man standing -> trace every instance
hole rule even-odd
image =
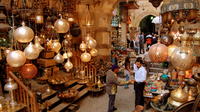
[[[118,109],[115,107],[114,107],[116,92],[117,94],[117,87],[118,85],[122,85],[134,82],[132,81],[122,82],[118,81],[117,73],[119,72],[119,67],[117,65],[113,65],[112,68],[112,70],[107,71],[106,76],[106,91],[109,96],[108,112],[112,112]]]
[[[140,54],[144,54],[144,33],[142,32],[139,36],[139,52]]]
[[[136,112],[144,110],[144,96],[143,92],[144,90],[145,84],[147,73],[146,69],[144,68],[142,64],[143,64],[143,62],[141,58],[138,58],[135,63],[134,65],[135,77],[134,89],[135,91],[135,110],[132,112]]]

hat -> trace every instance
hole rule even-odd
[[[117,65],[113,65],[112,67],[112,71],[113,71],[116,69],[120,67]]]

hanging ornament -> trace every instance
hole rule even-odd
[[[39,52],[40,54],[39,49],[37,49],[37,48],[34,44],[33,45],[31,41],[30,43],[24,50],[25,55],[27,59],[32,60],[33,60],[39,57]]]
[[[171,59],[170,59],[172,64],[175,68],[179,70],[184,70],[182,71],[187,70],[191,68],[192,68],[193,64],[195,63],[196,59],[193,55],[193,53],[191,49],[191,48],[184,46],[182,47],[180,47],[175,50],[174,51],[171,55]]]
[[[95,48],[97,44],[95,39],[91,38],[87,41],[88,48],[90,49]]]
[[[168,55],[168,49],[164,44],[160,44],[160,42],[158,42],[158,43],[151,46],[149,50],[149,54],[148,52],[150,58],[152,62],[158,62],[156,63],[163,62],[167,61]]]
[[[37,75],[38,71],[37,67],[33,64],[26,64],[22,66],[20,70],[20,74],[23,78],[27,79],[31,79],[35,77]]]
[[[69,50],[67,53],[68,58],[71,58],[73,55],[73,53]]]
[[[54,40],[51,46],[52,51],[56,52],[57,54],[61,48],[61,45],[59,41],[58,40]]]
[[[171,57],[171,56],[174,51],[175,50],[179,47],[173,44],[171,45],[169,45],[168,48],[168,56]]]
[[[14,32],[14,37],[18,42],[23,43],[27,43],[32,41],[34,37],[34,33],[32,29],[24,25],[26,24],[23,22],[21,27],[17,28]]]
[[[54,27],[57,33],[65,33],[69,31],[69,26],[70,28],[68,21],[67,20],[62,18],[62,15],[61,18],[55,21],[57,22],[54,23]]]
[[[34,44],[37,49],[38,49],[39,53],[43,50],[45,49],[39,44],[41,43],[37,42]]]
[[[89,53],[85,52],[86,53],[81,54],[81,61],[85,62],[89,62],[91,59],[91,55]]]
[[[47,47],[50,49],[51,49],[53,42],[53,40],[49,40],[47,43]]]
[[[70,41],[72,39],[72,35],[71,34],[67,34],[63,37],[66,39]]]
[[[66,70],[69,70],[73,68],[73,64],[71,63],[69,59],[68,59],[64,66]]]
[[[19,67],[25,64],[26,60],[26,58],[25,53],[19,50],[14,50],[16,51],[11,51],[7,56],[6,60],[8,64],[12,67]]]
[[[94,48],[90,51],[91,56],[95,56],[94,57],[98,55],[98,50]]]
[[[83,40],[82,43],[80,45],[80,50],[84,52],[87,48],[87,46]]]
[[[63,57],[65,60],[66,58],[67,60],[68,56],[67,52],[64,52]]]
[[[64,60],[63,56],[59,53],[54,57],[54,60],[58,63],[63,63],[64,61]]]
[[[167,46],[173,43],[173,36],[169,34],[170,35],[165,35],[161,36],[161,43],[167,45]]]

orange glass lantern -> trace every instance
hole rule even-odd
[[[148,55],[149,53],[149,58],[150,58],[152,62],[157,62],[157,63],[166,61],[168,57],[168,50],[167,46],[163,45],[165,44],[160,44],[160,42],[156,44],[154,44],[154,45],[150,47],[149,51]]]
[[[33,64],[26,64],[22,66],[20,70],[21,76],[26,79],[31,79],[35,77],[37,75],[38,71],[37,67]]]

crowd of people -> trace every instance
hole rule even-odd
[[[144,54],[146,50],[147,52],[151,46],[152,45],[157,43],[159,35],[158,37],[158,35],[153,33],[149,33],[145,34],[143,32],[139,34],[135,34],[137,35],[134,37],[130,37],[129,32],[127,35],[127,48],[131,48],[131,49],[135,50],[136,54]]]

